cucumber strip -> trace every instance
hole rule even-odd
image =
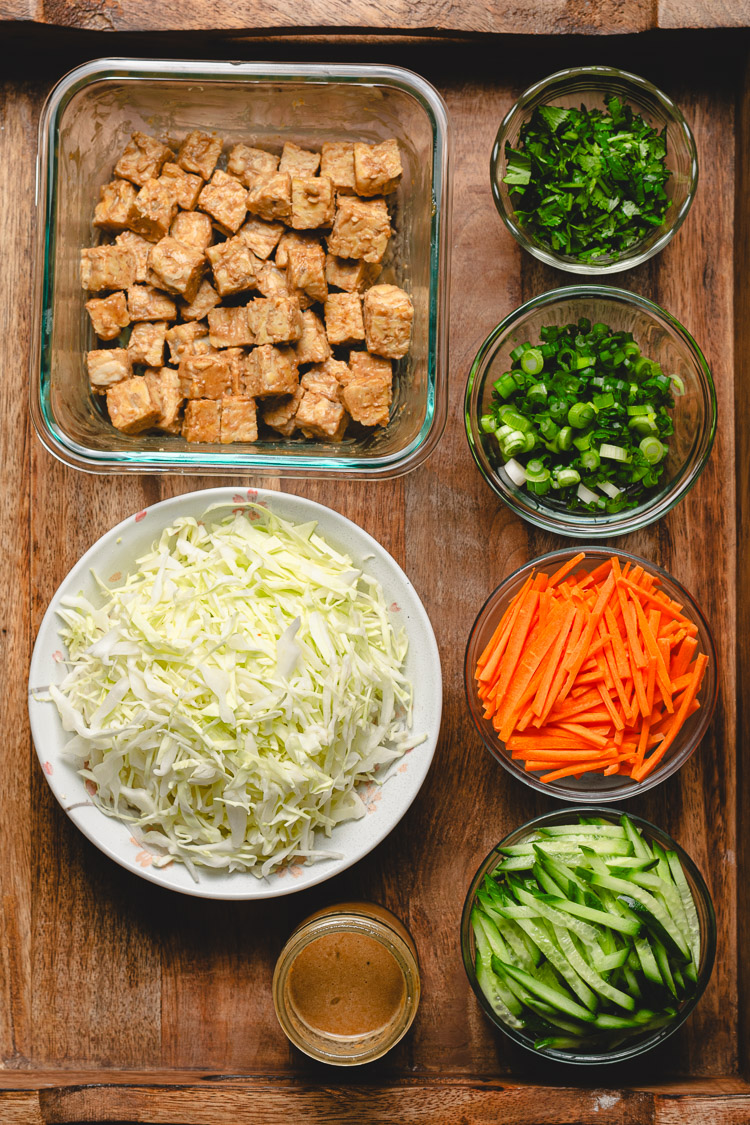
[[[497,954],[501,959],[506,960],[510,959],[510,950],[497,925],[488,915],[475,908],[470,916],[478,946],[484,953],[484,945],[480,945],[479,930],[492,951]]]
[[[570,897],[570,884],[582,891],[585,889],[585,885],[575,874],[573,868],[564,863],[560,858],[547,856],[540,852],[540,863],[544,866],[560,885],[565,885],[567,889],[568,897]]]
[[[669,897],[667,905],[676,923],[685,937],[687,944],[691,945],[691,931],[682,899],[673,877],[665,851],[657,841],[653,846],[654,853],[657,858],[657,867],[655,873],[671,888],[673,893]]]
[[[481,955],[477,954],[475,965],[475,975],[482,992],[492,1009],[504,1022],[517,1029],[523,1028],[525,1023],[521,1016],[524,1007],[515,995],[509,989],[503,979],[494,973]]]
[[[595,1025],[603,1029],[610,1029],[643,1028],[657,1017],[657,1013],[648,1009],[641,1009],[629,1017],[622,1017],[614,1014],[604,1013],[599,1014],[595,1021]]]
[[[663,944],[658,939],[653,938],[651,943],[655,958],[664,982],[676,1000],[677,998],[677,992],[670,966],[667,952]]]
[[[527,994],[526,1004],[528,1008],[548,1024],[573,1034],[580,1034],[583,1029],[580,1022],[566,1019],[560,1015],[559,1011],[550,1005]]]
[[[644,936],[635,939],[635,950],[639,960],[641,969],[645,978],[653,984],[664,987],[664,982],[650,944],[648,938]]]
[[[584,1048],[587,1044],[587,1040],[583,1038],[569,1037],[562,1036],[558,1037],[549,1037],[535,1040],[534,1046],[538,1050],[552,1049],[563,1050],[575,1050]]]
[[[680,916],[684,917],[684,911],[679,893],[670,878],[669,884],[659,875],[646,872],[640,872],[630,876],[637,885],[651,891],[664,901],[664,906],[685,940],[685,945],[689,946],[689,934],[687,930],[687,919],[683,927],[679,922]]]
[[[578,873],[595,886],[610,890],[619,897],[624,895],[626,904],[633,910],[633,902],[639,904],[645,912],[656,920],[686,960],[690,960],[690,951],[687,944],[665,908],[649,891],[642,888],[633,881],[622,880],[610,875],[604,876],[592,871],[587,871],[583,868],[578,868]]]
[[[633,936],[640,932],[641,924],[638,920],[615,916],[600,910],[596,910],[581,904],[562,899],[556,899],[552,896],[544,896],[543,900],[552,907],[580,918],[618,931]]]
[[[492,967],[495,972],[506,975],[525,987],[527,991],[538,997],[564,1013],[587,1023],[593,1023],[596,1017],[591,1011],[574,1001],[570,996],[539,981],[525,971],[508,964],[503,963],[493,956],[492,961]]]
[[[540,862],[535,862],[531,872],[543,890],[548,893],[564,897],[566,893],[566,888],[558,884]]]
[[[700,928],[697,912],[691,891],[678,856],[675,852],[669,851],[666,856],[671,872],[685,911],[690,936],[689,943],[694,965],[697,971],[699,966],[701,949],[700,944]]]
[[[629,840],[613,838],[603,839],[591,838],[583,836],[578,839],[574,838],[547,840],[539,840],[532,843],[525,842],[501,849],[503,855],[512,856],[522,856],[533,854],[536,847],[545,855],[556,856],[578,856],[580,852],[580,845],[584,844],[599,854],[606,855],[631,855],[633,849]]]
[[[635,873],[650,871],[656,867],[658,862],[657,859],[648,860],[641,857],[607,857],[604,862],[611,873],[618,876],[628,877]]]
[[[620,821],[626,835],[632,846],[634,855],[641,858],[649,859],[653,858],[652,852],[640,833],[624,813]]]
[[[642,993],[635,974],[629,964],[625,964],[622,969],[624,979],[632,995],[637,999],[641,998]]]
[[[571,835],[576,836],[604,836],[625,839],[625,831],[622,826],[607,824],[582,824],[575,825],[564,825],[548,826],[538,829],[538,836],[566,837]]]
[[[501,875],[507,872],[520,871],[529,870],[532,866],[534,858],[533,854],[522,854],[524,855],[510,856],[505,857],[494,874]]]
[[[524,921],[519,924],[533,940],[550,963],[561,975],[570,988],[587,1007],[593,1011],[598,1007],[597,997],[544,930],[533,921]]]
[[[553,924],[560,925],[575,932],[588,944],[594,944],[597,940],[597,931],[584,921],[557,910],[537,895],[535,896],[519,887],[515,892],[521,903],[531,906],[537,911],[537,916],[543,917]],[[556,896],[545,895],[546,899]],[[566,902],[565,898],[558,901]]]
[[[635,1007],[635,1002],[631,997],[611,985],[600,976],[586,961],[575,946],[574,939],[562,928],[555,927],[555,935],[559,946],[573,968],[592,990],[627,1011],[632,1011]]]
[[[672,973],[675,984],[680,991],[684,992],[686,987],[683,975],[679,968],[673,967]]]
[[[607,972],[623,967],[627,960],[629,952],[628,947],[624,947],[611,953],[602,953],[595,950],[592,953],[592,962],[594,967],[598,973]]]

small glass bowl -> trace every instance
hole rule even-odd
[[[569,802],[614,802],[642,794],[670,777],[688,760],[705,734],[712,718],[718,696],[718,670],[716,649],[711,629],[695,599],[664,569],[629,552],[586,546],[584,568],[593,569],[614,554],[622,561],[631,561],[634,566],[641,565],[660,579],[660,590],[683,605],[685,614],[698,626],[698,651],[708,654],[709,660],[699,694],[700,708],[687,718],[679,734],[662,761],[641,783],[617,773],[608,777],[598,773],[583,774],[580,778],[570,777],[552,783],[542,782],[538,776],[525,770],[521,761],[513,759],[494,729],[490,720],[484,718],[482,702],[477,693],[474,673],[478,658],[484,650],[512,599],[533,570],[550,575],[579,552],[572,548],[549,553],[532,560],[506,578],[491,594],[480,611],[470,633],[465,654],[464,675],[466,698],[473,722],[486,747],[507,771],[533,789],[550,797]]]
[[[528,88],[521,96],[502,121],[491,153],[490,172],[493,197],[501,218],[521,246],[546,264],[574,273],[602,276],[635,267],[662,250],[671,240],[684,221],[695,197],[698,180],[697,154],[693,134],[679,109],[669,97],[645,79],[616,68],[601,66],[589,66],[561,70]],[[513,198],[503,180],[506,173],[506,143],[517,149],[521,129],[539,105],[552,105],[578,109],[581,104],[600,110],[614,94],[628,104],[659,132],[666,128],[667,144],[667,165],[672,173],[665,189],[672,202],[662,225],[654,228],[653,234],[637,243],[625,254],[618,257],[606,256],[591,262],[581,262],[576,257],[559,253],[533,237],[515,219]]]
[[[478,351],[467,380],[464,405],[466,433],[473,458],[489,486],[515,512],[533,525],[558,534],[584,539],[609,538],[643,528],[668,513],[694,485],[707,463],[716,434],[717,408],[714,384],[706,359],[691,335],[672,315],[653,302],[637,294],[609,286],[582,284],[549,291],[527,302],[508,315],[488,336]],[[685,394],[676,397],[671,416],[675,425],[660,482],[637,507],[612,514],[571,511],[548,495],[540,497],[509,480],[495,438],[481,430],[479,418],[491,408],[494,382],[511,367],[510,351],[523,342],[538,343],[543,325],[563,326],[582,317],[606,324],[615,331],[630,331],[644,354],[659,363],[666,374],[677,374],[685,385]]]
[[[460,941],[465,970],[482,1009],[494,1025],[515,1042],[538,1056],[576,1065],[598,1065],[619,1062],[644,1054],[670,1037],[686,1020],[699,1001],[711,977],[716,951],[716,921],[712,899],[701,873],[689,855],[664,831],[647,821],[628,812],[628,817],[643,833],[649,842],[658,842],[665,848],[675,851],[681,863],[694,900],[699,921],[701,950],[698,978],[694,995],[683,1003],[673,1021],[666,1026],[645,1033],[612,1050],[588,1053],[552,1048],[536,1049],[533,1038],[522,1031],[506,1025],[488,1003],[476,979],[474,938],[470,917],[477,893],[485,877],[498,866],[500,848],[519,843],[540,827],[565,823],[573,815],[598,816],[615,825],[623,814],[621,810],[588,806],[547,813],[529,821],[509,834],[486,856],[470,884],[462,915]]]

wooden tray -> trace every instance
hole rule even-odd
[[[210,903],[171,895],[124,872],[92,847],[57,808],[33,754],[26,719],[26,677],[31,646],[44,609],[61,578],[86,548],[117,520],[163,497],[210,483],[196,479],[88,477],[56,464],[29,431],[26,400],[36,123],[43,98],[59,75],[87,55],[145,53],[144,41],[107,36],[27,49],[23,34],[6,66],[0,104],[0,240],[3,274],[0,308],[0,440],[3,582],[0,588],[0,645],[4,671],[0,955],[0,1122],[26,1122],[355,1123],[705,1123],[750,1121],[748,1069],[748,846],[738,829],[749,786],[738,739],[737,676],[747,676],[750,599],[743,596],[748,575],[750,306],[747,272],[750,102],[744,34],[695,35],[677,33],[584,41],[526,37],[457,42],[328,44],[324,57],[391,61],[421,71],[443,91],[453,120],[455,177],[450,418],[442,444],[427,466],[392,484],[290,482],[285,486],[335,507],[380,539],[410,574],[434,622],[444,664],[445,704],[442,738],[430,777],[412,810],[388,840],[353,870],[309,893],[257,904]],[[614,281],[662,302],[695,334],[712,366],[719,396],[719,435],[710,463],[695,489],[669,518],[620,544],[668,568],[696,594],[713,626],[720,650],[722,695],[710,734],[680,774],[629,807],[673,833],[702,867],[717,906],[719,945],[713,980],[688,1024],[664,1047],[630,1066],[584,1071],[545,1063],[517,1049],[485,1020],[465,979],[457,930],[466,886],[485,852],[513,826],[553,805],[507,777],[481,745],[468,720],[460,672],[468,631],[486,595],[510,569],[563,542],[530,529],[499,504],[473,467],[462,428],[462,394],[470,362],[489,328],[526,297],[572,280],[523,255],[495,214],[488,183],[489,152],[500,117],[525,85],[561,66],[589,61],[625,66],[654,80],[674,97],[695,129],[701,168],[699,195],[683,230],[659,257]],[[293,925],[313,908],[354,894],[382,901],[408,922],[422,957],[424,996],[415,1026],[402,1044],[378,1064],[352,1073],[323,1068],[291,1050],[275,1022],[269,985],[274,959]],[[296,42],[214,45],[223,56],[321,58],[320,46]],[[151,53],[170,51],[169,40],[148,42]]]

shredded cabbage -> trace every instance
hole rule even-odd
[[[62,600],[60,634],[68,650],[68,672],[61,684],[49,688],[65,729],[73,734],[64,751],[89,783],[101,811],[126,823],[163,864],[178,859],[196,876],[195,866],[251,871],[262,878],[286,862],[309,862],[341,854],[318,845],[316,831],[328,836],[338,822],[363,816],[366,810],[355,788],[423,739],[411,735],[412,689],[402,670],[407,650],[406,630],[392,628],[380,584],[327,544],[313,523],[293,525],[255,504],[226,518],[176,519],[123,583],[112,589],[97,579],[104,602],[98,606],[82,595]]]

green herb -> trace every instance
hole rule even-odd
[[[490,409],[479,421],[492,454],[501,458],[512,481],[538,496],[545,496],[571,509],[613,513],[636,506],[661,480],[673,424],[669,409],[674,406],[673,394],[685,390],[680,380],[665,375],[659,364],[642,355],[630,332],[615,332],[606,325],[582,318],[575,324],[542,327],[540,343],[525,342],[511,351],[512,368],[495,381]]]
[[[585,261],[622,256],[661,225],[671,204],[664,187],[671,174],[666,165],[666,129],[659,134],[638,114],[616,97],[610,98],[605,111],[544,106],[536,107],[530,120],[521,128],[519,149],[506,145],[507,170],[503,181],[509,185],[515,218],[532,236],[552,250]]]

